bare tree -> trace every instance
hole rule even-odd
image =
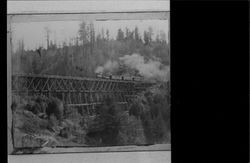
[[[50,31],[49,27],[45,27],[44,30],[45,28],[46,37],[47,45],[47,49],[49,49],[50,43],[50,37],[51,29]]]
[[[109,35],[109,30],[107,28],[106,32],[106,36],[107,40],[109,40],[110,34]]]
[[[153,41],[152,40],[153,34],[153,30],[151,26],[148,28],[148,32],[149,42]]]

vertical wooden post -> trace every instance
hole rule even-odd
[[[84,101],[85,99],[84,103],[87,103],[87,99],[85,91],[84,94]]]
[[[87,106],[87,111],[88,117],[90,115],[89,106],[88,104]]]
[[[72,104],[71,97],[71,93],[69,91],[68,96],[68,103],[71,104]]]
[[[83,103],[82,100],[81,92],[79,92],[79,99],[78,101],[81,105]]]

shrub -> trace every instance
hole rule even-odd
[[[66,127],[61,130],[60,131],[59,136],[66,138],[69,138],[70,136],[70,128],[68,127]]]
[[[56,98],[53,97],[49,99],[48,106],[46,110],[46,113],[49,117],[52,114],[54,114],[56,118],[60,121],[61,121],[63,117],[64,109],[62,101]]]
[[[58,121],[54,114],[51,114],[49,117],[48,124],[50,128],[52,128],[58,125]]]

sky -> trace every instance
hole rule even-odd
[[[74,38],[78,35],[79,26],[82,21],[50,21],[46,22],[35,22],[17,23],[13,23],[11,28],[12,28],[12,41],[14,52],[17,48],[19,39],[24,41],[24,48],[27,50],[35,49],[41,46],[46,48],[46,35],[45,28],[48,28],[50,31],[50,41],[56,41],[57,45],[62,45],[64,40],[67,44]],[[124,32],[126,27],[132,30],[137,26],[139,30],[140,35],[143,36],[143,31],[148,29],[151,26],[154,32],[153,38],[155,38],[156,34],[162,30],[166,33],[168,39],[168,32],[169,26],[167,20],[113,20],[111,21],[95,21],[93,22],[95,30],[96,35],[101,32],[102,28],[106,31],[107,28],[110,34],[110,38],[115,38],[118,30],[120,27]],[[88,23],[90,22],[85,22]]]

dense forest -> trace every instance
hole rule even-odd
[[[116,38],[110,38],[109,30],[104,31],[104,29],[99,33],[96,34],[92,23],[88,24],[83,21],[80,25],[78,33],[78,37],[74,38],[72,42],[64,43],[60,46],[55,43],[56,41],[50,40],[48,29],[45,32],[47,48],[40,47],[33,50],[25,50],[24,42],[20,40],[17,48],[12,57],[13,73],[20,73],[49,74],[77,76],[84,76],[93,77],[98,70],[102,67],[101,70],[106,70],[118,75],[126,74],[133,75],[139,74],[138,69],[134,69],[123,63],[121,58],[127,55],[137,54],[143,57],[143,60],[147,63],[151,61],[155,62],[158,69],[164,69],[163,66],[169,66],[170,63],[169,46],[167,42],[166,34],[162,31],[155,33],[150,26],[147,31],[143,31],[143,36],[141,36],[138,28],[131,30],[125,27],[125,31],[118,29]]]
[[[86,112],[80,109],[69,107],[64,107],[59,99],[40,96],[36,96],[30,97],[26,96],[18,97],[18,95],[13,96],[12,108],[14,120],[14,138],[16,147],[58,146],[102,146],[119,145],[142,144],[155,144],[170,143],[170,92],[168,83],[169,79],[170,55],[169,45],[167,36],[164,31],[156,32],[151,27],[140,33],[137,26],[132,30],[128,28],[122,29],[118,29],[116,38],[111,38],[108,30],[103,30],[99,33],[95,32],[93,23],[82,22],[79,27],[78,36],[68,43],[64,42],[62,46],[57,45],[54,41],[50,40],[48,29],[45,32],[47,48],[40,47],[36,49],[30,50],[25,49],[25,43],[20,39],[18,47],[12,55],[12,73],[24,73],[45,74],[75,76],[86,77],[95,77],[97,73],[117,75],[139,76],[147,80],[152,80],[157,81],[155,85],[147,90],[139,94],[128,106],[128,111],[124,111],[124,108],[116,104],[112,100],[107,98],[103,104],[96,107],[96,112],[94,117],[89,117]],[[42,110],[49,110],[46,114],[42,114]]]

